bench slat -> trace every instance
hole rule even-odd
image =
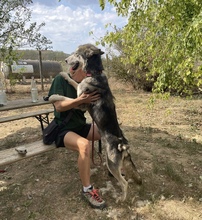
[[[16,148],[5,149],[7,150],[1,150],[0,153],[0,165],[4,165],[8,164],[24,159],[37,155],[41,153],[46,152],[51,150],[56,149],[56,148],[55,144],[49,145],[44,145],[42,141],[37,141],[29,144],[27,144],[20,146],[20,147],[24,147],[27,151],[26,155],[24,156],[20,155],[15,149]],[[18,148],[20,148],[19,147],[15,147]]]
[[[46,109],[42,110],[33,112],[23,113],[19,115],[17,115],[5,117],[0,118],[0,123],[8,122],[16,120],[24,119],[30,117],[38,116],[39,115],[48,114],[54,112],[54,110],[52,109]]]

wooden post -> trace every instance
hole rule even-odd
[[[39,50],[39,70],[40,74],[41,86],[42,91],[44,91],[43,77],[42,72],[43,68],[42,67],[42,61],[41,50]]]
[[[106,71],[107,77],[110,77],[109,70],[109,58],[107,53],[106,56]]]
[[[26,83],[26,77],[24,75],[22,81],[24,83]]]

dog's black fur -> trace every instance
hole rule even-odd
[[[107,166],[112,175],[117,179],[121,186],[123,194],[122,196],[122,200],[126,199],[128,183],[122,175],[121,173],[122,167],[126,173],[126,177],[131,177],[140,185],[142,181],[129,152],[129,147],[127,139],[125,138],[117,120],[117,116],[114,102],[114,98],[110,89],[107,78],[103,72],[103,67],[101,57],[103,53],[102,51],[93,45],[89,44],[79,46],[75,53],[66,59],[67,64],[76,71],[77,69],[82,68],[86,72],[88,77],[83,80],[78,86],[77,90],[79,96],[84,92],[92,92],[96,90],[101,96],[99,100],[92,104],[88,105],[88,111],[98,127],[99,131],[101,135],[102,142],[106,147],[106,158]]]

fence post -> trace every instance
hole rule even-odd
[[[43,78],[42,71],[42,61],[41,50],[39,50],[39,68],[41,83],[41,88],[43,92],[44,90]]]

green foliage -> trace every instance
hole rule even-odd
[[[31,15],[31,11],[27,7],[27,5],[31,4],[33,0],[18,0],[14,1],[2,0],[0,2],[0,60],[5,62],[9,66],[15,61],[19,59],[18,53],[16,53],[15,49],[21,47],[28,46],[33,47],[38,50],[46,50],[50,48],[51,41],[44,36],[39,33],[39,30],[46,24],[44,23],[37,25],[36,21],[35,23],[30,23]],[[10,86],[12,87],[15,85],[16,81],[10,73]]]
[[[153,92],[168,92],[180,94],[190,94],[198,87],[202,84],[201,79],[202,72],[199,65],[199,69],[196,64],[201,60],[202,52],[202,0],[162,0],[158,1],[150,0],[136,0],[138,1],[126,0],[117,1],[113,0],[109,0],[107,1],[115,7],[118,15],[128,17],[128,23],[119,32],[114,26],[114,31],[109,33],[102,39],[102,43],[108,44],[109,46],[120,45],[121,41],[122,49],[122,53],[121,60],[125,66],[132,65],[136,68],[136,74],[145,77],[142,73],[142,66],[146,71],[146,76],[149,80],[154,80]],[[105,0],[100,0],[100,6],[104,11],[105,5]]]
[[[33,2],[30,0],[21,0],[15,1],[1,0],[0,3],[0,59],[9,62],[8,58],[9,59],[14,59],[15,57],[11,57],[11,53],[9,51],[19,47],[28,46],[33,47],[38,50],[44,50],[50,48],[51,41],[44,36],[39,33],[40,28],[46,24],[42,23],[37,26],[36,22],[30,24],[31,12],[27,7],[27,5]]]
[[[114,77],[130,83],[133,87],[135,89],[142,89],[146,91],[151,91],[153,86],[153,81],[150,77],[150,79],[147,78],[147,73],[148,71],[143,64],[139,63],[138,61],[134,64],[131,63],[125,64],[120,60],[124,59],[124,55],[122,54],[118,56],[113,54],[110,54],[110,58],[108,59],[107,66],[108,74],[109,74]]]
[[[66,57],[67,59],[68,54],[64,53],[65,52],[59,51],[46,50],[42,52],[42,60],[46,60],[59,61],[65,61]],[[16,50],[15,52],[19,55],[20,59],[22,59],[27,60],[25,59],[38,60],[39,58],[39,52],[36,50]]]

